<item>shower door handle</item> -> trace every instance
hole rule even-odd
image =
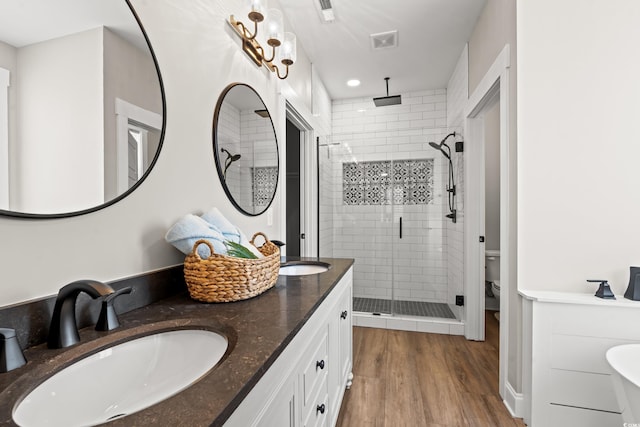
[[[399,238],[402,239],[402,217],[399,217]]]

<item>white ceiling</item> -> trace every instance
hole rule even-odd
[[[107,0],[21,0],[17,1],[1,0],[0,5],[0,40],[17,48],[44,41],[104,26],[141,48],[147,50],[146,43],[137,23],[125,1]]]
[[[487,0],[331,0],[336,20],[331,23],[323,23],[320,17],[319,0],[278,0],[291,26],[287,31],[294,32],[310,58],[332,99],[338,99],[387,95],[384,77],[390,77],[389,90],[391,95],[418,90],[445,88],[463,49]],[[398,30],[398,47],[374,51],[371,46],[370,35]],[[358,88],[351,88],[346,85],[348,79],[358,78],[362,83]],[[290,72],[295,73],[295,63]]]

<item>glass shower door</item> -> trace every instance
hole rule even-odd
[[[433,174],[435,170],[443,170],[439,158],[434,158],[432,151],[420,152],[370,154],[358,156],[346,145],[319,146],[320,210],[320,256],[327,256],[354,258],[354,311],[382,315],[427,316],[443,317],[429,310],[435,302],[445,306],[448,297],[443,199],[439,191],[433,191],[443,185],[443,176]]]
[[[391,162],[391,201],[394,229],[391,239],[393,250],[393,291],[392,314],[406,316],[427,316],[423,302],[435,299],[435,293],[431,285],[434,278],[429,273],[430,257],[437,256],[429,250],[431,242],[428,212],[433,204],[433,159],[423,158],[400,158]]]

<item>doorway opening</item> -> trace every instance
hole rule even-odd
[[[287,117],[286,124],[286,222],[286,250],[287,256],[301,256],[301,240],[306,237],[302,231],[301,219],[302,217],[302,205],[301,201],[303,196],[302,162],[304,151],[304,147],[302,143],[302,131]]]
[[[146,171],[153,156],[157,152],[162,124],[162,116],[116,97],[115,104],[116,123],[117,171],[116,181],[118,193],[121,194],[127,191]]]
[[[317,256],[317,230],[314,226],[316,222],[316,179],[314,166],[317,162],[313,127],[287,101],[286,106],[286,138],[283,164],[285,164],[284,193],[282,207],[285,213],[283,217],[283,230],[285,230],[286,244],[282,249],[284,255],[306,257]]]

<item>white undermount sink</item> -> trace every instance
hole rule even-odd
[[[622,412],[622,417],[626,424],[631,425],[637,423],[640,419],[640,344],[624,344],[609,349],[606,353],[606,359],[613,371],[612,377],[615,393]]]
[[[329,264],[317,261],[294,261],[282,265],[279,271],[279,275],[291,276],[295,276],[317,274],[325,272],[330,268]]]
[[[185,329],[158,333],[137,338],[106,349],[80,360],[58,372],[34,389],[14,408],[13,419],[19,426],[93,426],[139,411],[174,395],[187,388],[215,366],[225,354],[228,346],[227,338],[215,332],[205,330]]]

